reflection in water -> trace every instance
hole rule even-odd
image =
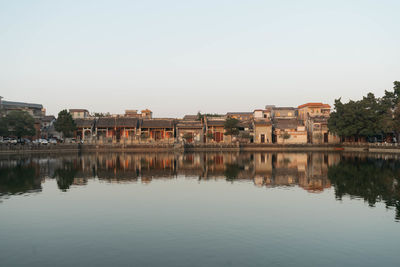
[[[399,183],[400,167],[400,161],[389,159],[377,159],[354,157],[346,157],[338,164],[329,168],[328,176],[335,188],[335,194],[338,199],[342,199],[344,195],[354,196],[363,198],[370,206],[374,206],[379,201],[384,201],[387,207],[396,207],[396,220],[400,220],[400,187]]]
[[[37,156],[30,158],[11,156],[7,158],[0,159],[0,195],[18,194],[41,191],[41,183],[47,179],[56,179],[59,190],[66,191],[72,186],[87,185],[89,178],[111,183],[130,183],[134,182],[149,183],[154,179],[173,179],[179,176],[191,177],[202,181],[224,179],[231,182],[252,181],[256,187],[287,187],[298,186],[312,193],[317,193],[334,186],[336,196],[339,200],[345,195],[360,197],[372,205],[379,201],[384,201],[388,207],[396,207],[397,214],[395,218],[400,219],[400,190],[398,182],[400,171],[400,162],[394,156],[388,160],[387,156],[347,155],[336,153],[186,153],[182,154],[164,153],[149,153],[143,154],[129,153],[93,154],[52,156]]]
[[[41,179],[39,175],[39,165],[35,164],[28,160],[19,160],[13,162],[10,164],[2,164],[5,162],[1,162],[0,167],[0,195],[17,194],[27,193],[32,192],[37,192],[41,191]]]

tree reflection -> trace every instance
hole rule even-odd
[[[63,162],[62,167],[55,170],[54,175],[56,179],[58,187],[61,191],[66,192],[70,187],[73,183],[78,170],[74,165],[72,162]]]
[[[370,206],[374,206],[376,202],[383,201],[387,207],[396,207],[396,220],[400,220],[400,187],[399,183],[400,165],[400,161],[377,159],[353,157],[353,158],[343,158],[339,164],[329,167],[328,172],[328,177],[335,188],[335,194],[338,199],[342,199],[343,195],[362,197]]]
[[[41,191],[41,184],[40,177],[38,176],[34,165],[30,164],[25,166],[23,163],[19,162],[16,166],[12,167],[4,167],[0,169],[0,194],[18,194],[35,191]]]
[[[225,167],[224,174],[227,180],[232,181],[238,177],[239,173],[240,172],[242,168],[236,163],[232,163],[234,164],[225,164]]]

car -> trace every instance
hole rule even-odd
[[[47,141],[51,144],[57,144],[57,140],[55,139],[50,139]]]
[[[36,139],[32,141],[32,145],[33,144],[37,145],[40,144],[40,139]]]
[[[41,145],[47,145],[50,143],[45,139],[38,139],[40,140],[39,143]]]
[[[17,139],[13,138],[10,138],[8,142],[10,144],[17,144]]]
[[[17,143],[22,144],[28,144],[32,142],[28,139],[26,138],[25,138],[21,138],[17,140]]]

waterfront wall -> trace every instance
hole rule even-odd
[[[0,144],[0,153],[5,154],[41,153],[91,152],[204,152],[216,152],[220,151],[229,152],[280,152],[284,151],[291,152],[302,152],[306,151],[325,152],[333,151],[358,152],[385,153],[400,153],[400,145],[394,144],[331,144],[323,144],[319,145],[313,144],[228,144],[196,144],[198,145],[188,144],[184,145],[180,143],[151,144],[88,144],[67,144],[45,145],[20,145]]]

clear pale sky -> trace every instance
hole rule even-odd
[[[151,109],[156,117],[177,117],[198,112],[223,113],[230,111],[251,111],[269,104],[284,106],[296,106],[306,102],[320,101],[332,104],[335,98],[358,99],[370,91],[381,97],[384,89],[392,89],[392,82],[400,79],[400,1],[396,0],[268,1],[232,1],[205,0],[159,1],[71,1],[19,1],[0,0],[0,94],[6,100],[42,103],[50,114],[56,115],[63,108],[83,108],[99,112],[123,113],[125,109]]]

